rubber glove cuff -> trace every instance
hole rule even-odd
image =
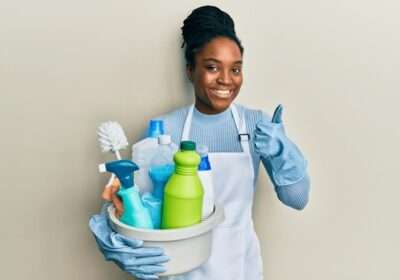
[[[306,174],[307,162],[304,158],[299,150],[294,144],[287,140],[284,145],[283,143],[281,152],[277,155],[269,158],[270,163],[271,167],[272,175],[274,182],[279,186],[291,185],[296,183],[302,180]]]

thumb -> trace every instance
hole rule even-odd
[[[273,115],[271,122],[274,123],[282,123],[282,116],[283,108],[282,104],[279,104],[276,108]]]

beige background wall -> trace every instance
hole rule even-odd
[[[2,279],[129,279],[112,264],[104,262],[86,225],[90,215],[97,212],[101,203],[99,197],[107,176],[97,174],[97,164],[107,159],[98,148],[95,132],[97,125],[103,120],[118,120],[124,127],[132,144],[144,129],[148,118],[192,102],[190,87],[184,76],[180,34],[181,22],[192,9],[207,2],[201,1],[121,1],[49,1],[10,1],[0,0],[0,121],[1,135],[0,258]],[[400,279],[399,256],[399,186],[400,129],[397,122],[400,118],[399,103],[400,30],[399,2],[394,0],[370,1],[353,0],[341,1],[280,1],[212,1],[232,14],[245,47],[245,83],[238,102],[270,112],[279,102],[285,105],[284,117],[289,134],[299,145],[307,156],[312,184],[312,196],[308,207],[300,213],[279,203],[263,171],[255,208],[257,230],[261,241],[266,279],[279,280],[353,280]]]

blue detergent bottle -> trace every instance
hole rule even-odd
[[[118,160],[99,165],[100,172],[104,172],[107,171],[113,173],[117,176],[121,183],[121,187],[118,193],[122,200],[124,212],[120,219],[124,223],[131,226],[139,228],[153,229],[154,228],[150,214],[148,209],[145,208],[141,200],[138,187],[134,185],[134,181],[133,172],[140,169],[134,162],[127,160]]]
[[[148,173],[152,181],[153,185],[152,192],[147,192],[142,195],[143,205],[149,210],[153,223],[155,229],[159,229],[161,225],[162,211],[162,205],[164,193],[164,189],[165,185],[172,174],[174,170],[175,166],[173,161],[173,157],[174,153],[179,149],[175,144],[171,142],[171,138],[170,135],[159,135],[158,138],[158,147],[152,159],[151,159],[149,171]]]
[[[174,172],[175,166],[173,159],[174,154],[178,151],[178,147],[171,141],[171,135],[160,135],[158,138],[158,148],[156,151],[155,155],[152,159],[150,164],[149,175],[153,183],[153,195],[162,201],[164,194],[164,189],[165,185],[172,174]]]

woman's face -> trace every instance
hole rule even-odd
[[[195,93],[195,106],[201,112],[207,114],[216,114],[222,112],[228,108],[238,94],[243,81],[242,72],[242,56],[239,48],[235,42],[230,39],[223,37],[217,37],[204,46],[195,56],[195,67],[188,66],[188,75],[193,84]]]

